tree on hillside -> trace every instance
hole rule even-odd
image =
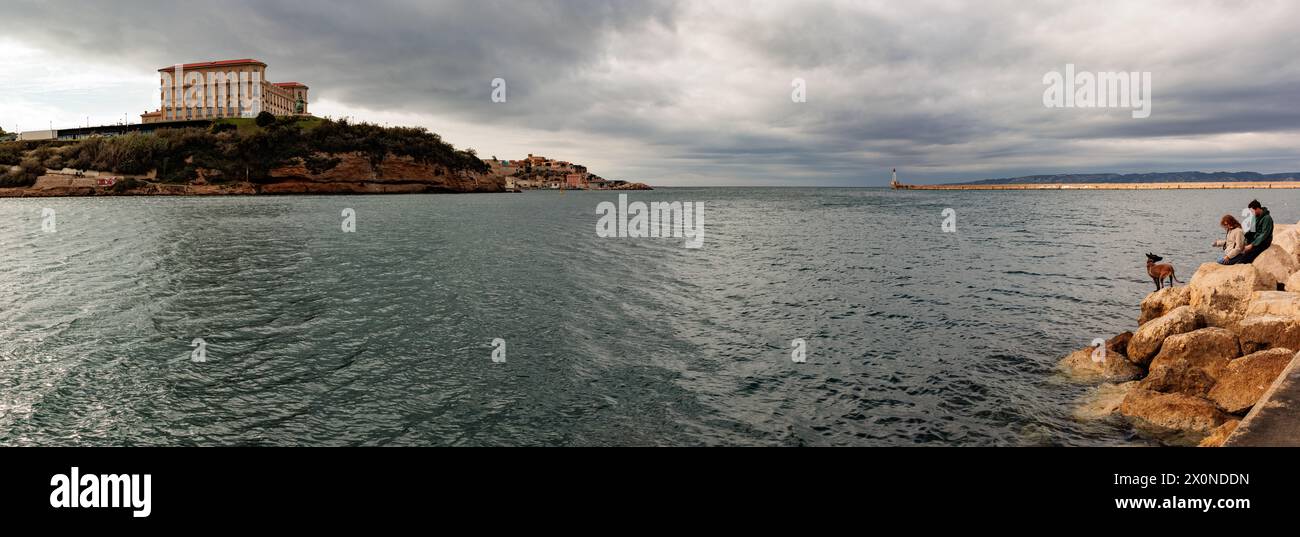
[[[266,111],[262,111],[255,117],[255,124],[259,127],[265,128],[273,125],[276,121],[276,117],[272,114]]]

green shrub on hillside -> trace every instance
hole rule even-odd
[[[0,176],[0,188],[19,187],[27,187],[32,186],[35,182],[35,178],[34,178],[22,173],[5,173]]]
[[[14,166],[19,164],[25,152],[22,144],[15,142],[0,143],[0,165]]]
[[[487,172],[488,166],[471,150],[458,150],[423,128],[386,128],[370,124],[328,120],[304,122],[298,118],[284,117],[257,128],[241,131],[228,124],[215,124],[209,129],[161,129],[150,134],[132,134],[109,138],[91,138],[62,147],[42,146],[29,152],[28,157],[34,157],[51,168],[93,169],[132,175],[142,175],[157,169],[159,180],[166,182],[187,182],[195,177],[199,168],[219,171],[221,176],[230,179],[264,180],[274,168],[301,163],[313,173],[322,173],[337,165],[340,159],[327,155],[358,152],[364,154],[375,167],[389,154],[443,167],[453,171]],[[0,152],[0,162],[22,160],[22,150],[14,150],[9,153]]]
[[[44,173],[45,167],[41,159],[36,156],[26,156],[17,165],[18,169],[14,170],[10,170],[11,164],[4,164],[4,170],[0,170],[0,187],[25,187],[33,185],[36,181],[38,177]]]
[[[80,142],[64,150],[64,160],[67,167],[85,170],[101,170],[124,174],[145,174],[152,170],[166,158],[170,149],[171,133],[176,131],[166,129],[154,134],[130,134],[112,138],[91,138]]]
[[[352,124],[346,120],[328,121],[322,122],[309,133],[310,145],[318,151],[329,153],[361,152],[369,158],[372,164],[377,166],[387,154],[413,158],[418,162],[443,166],[449,169],[487,172],[488,166],[471,150],[458,151],[443,141],[440,136],[419,127],[382,127],[368,123]]]
[[[238,130],[237,125],[227,122],[215,122],[209,127],[209,132],[213,134],[220,134],[224,132],[233,132]]]

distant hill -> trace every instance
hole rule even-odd
[[[1265,174],[1254,172],[1200,172],[1189,171],[1179,172],[1120,174],[1115,173],[1038,175],[999,179],[988,179],[957,184],[981,185],[986,184],[1058,184],[1081,183],[1155,183],[1178,182],[1248,182],[1271,181],[1300,181],[1300,172]]]

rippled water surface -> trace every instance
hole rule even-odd
[[[1150,290],[1142,253],[1162,252],[1186,281],[1200,262],[1212,260],[1217,218],[1259,196],[1282,224],[1300,219],[1297,191],[904,192],[870,189],[768,189],[682,188],[633,193],[632,200],[704,201],[707,236],[702,250],[684,249],[681,239],[601,239],[595,233],[597,203],[618,197],[605,192],[339,197],[0,199],[0,445],[589,445],[622,444],[897,445],[1109,445],[1141,442],[1121,422],[1077,422],[1070,411],[1088,389],[1060,379],[1053,366],[1065,352],[1133,327],[1141,298]],[[808,363],[792,364],[789,344],[798,337],[808,341]],[[342,209],[356,209],[357,233],[340,232]],[[957,211],[957,233],[940,232],[945,207]],[[507,363],[492,363],[494,338],[506,340]],[[207,362],[190,360],[195,337],[207,342]],[[56,232],[42,231],[43,208],[54,209]]]

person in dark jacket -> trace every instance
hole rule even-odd
[[[1232,260],[1233,263],[1250,263],[1271,245],[1273,230],[1273,221],[1268,209],[1262,206],[1258,200],[1252,200],[1248,206],[1255,216],[1255,230],[1245,234],[1246,243],[1241,254]]]

